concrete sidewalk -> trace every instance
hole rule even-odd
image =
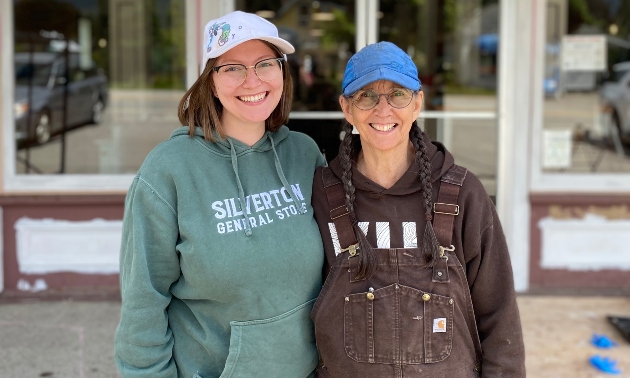
[[[0,302],[0,378],[45,377],[62,378],[100,378],[119,377],[113,362],[113,336],[119,319],[120,303],[116,301],[27,301]],[[630,297],[576,296],[548,296],[520,295],[519,302],[526,346],[528,378],[585,378],[608,377],[589,365],[588,358],[596,353],[618,359],[618,365],[623,371],[621,377],[630,377],[630,345],[606,320],[607,315],[630,316]],[[599,351],[588,342],[594,333],[604,334],[620,344],[617,348]]]

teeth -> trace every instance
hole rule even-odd
[[[256,95],[246,96],[239,96],[239,99],[245,102],[256,102],[260,101],[267,96],[265,92],[262,93]]]
[[[396,124],[397,123],[392,123],[390,124],[371,124],[371,126],[375,129],[379,131],[388,131],[394,128]]]

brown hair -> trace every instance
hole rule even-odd
[[[361,149],[360,136],[352,134],[352,125],[346,122],[344,126],[345,136],[342,142],[339,155],[342,169],[342,180],[344,188],[346,205],[352,216],[354,232],[359,243],[359,265],[355,279],[363,279],[369,277],[376,269],[377,256],[362,230],[358,226],[354,214],[355,187],[352,182],[352,162],[357,156]],[[438,245],[431,222],[432,218],[432,205],[431,164],[422,133],[415,120],[409,133],[409,137],[416,151],[414,162],[419,168],[418,175],[422,185],[423,203],[426,223],[422,246],[424,250],[423,255],[428,263],[432,262],[438,247]]]
[[[178,116],[182,125],[189,127],[189,136],[195,136],[195,126],[203,129],[205,139],[215,141],[212,131],[216,131],[223,139],[225,135],[221,123],[223,108],[221,103],[214,95],[215,82],[212,74],[217,58],[209,59],[201,75],[184,95],[178,106]],[[283,91],[279,103],[265,122],[265,128],[269,131],[275,131],[288,122],[289,114],[291,109],[293,97],[293,84],[286,58],[282,63],[283,73]],[[261,41],[270,47],[278,57],[283,57],[282,52],[274,45],[265,41]]]

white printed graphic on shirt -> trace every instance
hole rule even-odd
[[[403,248],[417,248],[416,222],[402,222],[403,234]],[[389,222],[376,222],[377,248],[390,248],[390,243],[391,239]],[[341,249],[337,231],[334,223],[330,222],[328,223],[329,229],[336,256],[341,252]],[[369,222],[359,222],[358,224],[359,228],[363,231],[364,235],[368,235]]]
[[[261,227],[277,220],[284,220],[299,214],[300,208],[306,211],[306,202],[294,204],[292,199],[287,189],[282,188],[267,191],[246,196],[244,206],[240,202],[238,197],[227,198],[220,200],[214,201],[211,206],[215,212],[214,217],[219,220],[216,227],[219,234],[226,234],[242,230],[246,228],[246,222],[248,222],[251,228]],[[297,199],[301,201],[305,200],[298,183],[290,186]],[[244,211],[248,216],[244,218]]]
[[[328,224],[332,239],[335,255],[339,254],[341,249],[339,240],[335,224],[331,222],[331,223]]]
[[[417,246],[416,222],[402,222],[403,230],[403,239],[404,245],[403,243],[404,248],[416,248]]]
[[[360,228],[363,232],[363,234],[367,236],[368,232],[368,230],[369,222],[358,222],[359,229]]]
[[[389,222],[376,222],[377,248],[390,248],[390,233]]]

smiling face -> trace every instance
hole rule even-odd
[[[385,96],[380,96],[379,101],[374,108],[367,110],[361,110],[355,106],[350,99],[340,95],[340,104],[346,120],[358,129],[363,150],[367,152],[374,152],[378,154],[391,153],[395,156],[405,156],[409,145],[409,134],[412,124],[418,117],[422,107],[423,94],[420,92],[414,96],[409,105],[400,109],[395,108],[389,105]],[[362,88],[362,90],[372,90],[379,94],[389,93],[392,89],[401,88],[398,84],[388,81],[376,81]]]
[[[258,140],[265,131],[265,121],[271,114],[279,103],[283,90],[283,78],[281,74],[276,80],[266,82],[259,79],[252,68],[248,68],[245,81],[237,87],[226,86],[221,81],[216,72],[212,73],[215,87],[213,91],[223,106],[221,121],[225,133],[229,136],[247,143]],[[228,64],[240,64],[250,67],[263,60],[278,57],[272,49],[260,40],[252,40],[243,43],[231,49],[217,59],[215,66],[220,66]]]

